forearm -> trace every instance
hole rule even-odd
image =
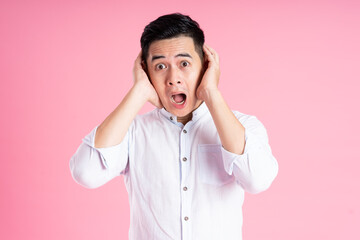
[[[226,172],[231,175],[234,175],[236,180],[243,188],[245,190],[250,193],[258,193],[267,189],[271,184],[275,178],[278,172],[278,165],[277,161],[273,155],[269,143],[267,132],[264,126],[256,117],[235,112],[235,116],[242,123],[246,130],[245,132],[246,142],[244,153],[241,155],[234,154],[222,149],[222,155]]]
[[[216,127],[223,147],[228,151],[237,154],[243,154],[245,146],[245,129],[235,116],[226,103],[224,99],[219,90],[216,89],[212,90],[208,90],[204,95],[204,100],[211,114]]]
[[[123,139],[126,134],[131,123],[135,117],[147,100],[145,93],[140,86],[134,85],[130,90],[122,101],[117,107],[101,124],[97,129],[95,140],[95,147],[100,148],[112,146],[119,144]]]

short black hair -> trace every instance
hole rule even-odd
[[[174,13],[172,14],[164,15],[151,22],[145,27],[142,35],[140,40],[142,51],[142,59],[146,65],[146,60],[148,56],[149,47],[151,43],[157,40],[169,39],[181,36],[185,36],[193,38],[195,49],[199,55],[200,59],[203,60],[204,54],[203,50],[203,46],[205,39],[204,34],[199,25],[196,21],[192,20],[189,16],[178,13]]]

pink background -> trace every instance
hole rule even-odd
[[[256,195],[246,194],[244,209],[244,240],[360,239],[360,160],[359,156],[360,116],[359,110],[360,70],[360,1],[242,1],[136,1],[13,1],[9,0],[0,2],[0,102],[1,110],[0,239],[127,239],[129,223],[129,207],[127,194],[122,176],[95,190],[88,190],[75,183],[70,175],[69,160],[85,136],[115,108],[132,84],[132,65],[140,49],[139,39],[145,25],[160,15],[179,11],[189,15],[199,22],[206,35],[206,42],[220,54],[222,71],[220,87],[231,108],[258,117],[267,128],[271,146],[280,166],[279,174],[269,191]],[[151,105],[146,105],[142,112],[152,109]]]

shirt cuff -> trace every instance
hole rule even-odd
[[[128,154],[127,148],[125,143],[127,142],[127,134],[125,137],[123,141],[119,144],[109,147],[101,148],[97,148],[93,145],[95,145],[95,139],[96,133],[98,126],[96,126],[83,140],[83,142],[98,152],[99,152],[103,166],[108,169],[112,169],[115,168],[119,159],[127,158],[127,152]]]
[[[228,151],[222,147],[221,149],[222,153],[223,162],[225,171],[230,175],[234,174],[233,173],[233,169],[234,163],[236,160],[240,166],[242,165],[246,167],[247,166],[246,161],[247,163],[247,155],[250,149],[254,143],[254,137],[245,127],[245,146],[243,154],[236,154]]]

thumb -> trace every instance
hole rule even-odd
[[[162,105],[161,101],[157,95],[155,99],[151,99],[150,102],[150,103],[156,107],[161,109],[162,107],[163,109],[163,105]]]

